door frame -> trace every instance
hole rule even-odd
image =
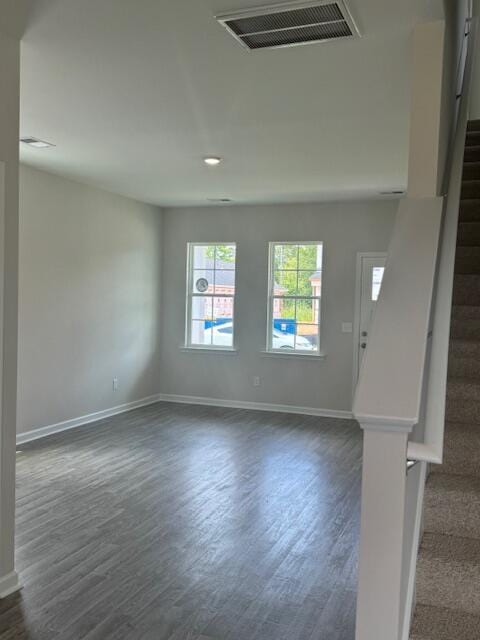
[[[387,252],[357,252],[356,264],[355,287],[355,298],[353,336],[353,359],[352,382],[352,401],[354,396],[357,382],[357,376],[359,360],[358,355],[358,346],[360,339],[360,311],[362,283],[362,260],[365,258],[383,258],[387,259]]]

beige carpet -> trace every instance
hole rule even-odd
[[[417,570],[416,607],[410,640],[480,640],[480,121],[470,122],[466,142],[462,192],[457,243],[447,395],[445,450],[444,465],[433,466],[426,485],[424,522],[425,531],[420,548]]]

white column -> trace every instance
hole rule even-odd
[[[448,131],[442,131],[442,110],[448,106],[442,101],[443,95],[445,21],[432,22],[415,26],[413,41],[409,150],[408,179],[408,195],[415,198],[432,197],[440,194],[448,135]]]
[[[1,167],[0,188],[0,598],[20,588],[14,562],[15,500],[15,457],[16,421],[17,354],[18,300],[18,181],[19,117],[20,35],[25,17],[26,3],[22,0],[0,4],[0,163]]]
[[[411,427],[402,426],[362,424],[364,435],[360,553],[357,607],[356,640],[399,640],[400,624],[402,617],[402,568],[406,482],[406,452],[408,435]]]

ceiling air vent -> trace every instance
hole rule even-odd
[[[318,1],[285,3],[216,16],[217,20],[245,47],[251,50],[284,47],[323,42],[336,39],[358,37],[359,32],[344,2],[340,0],[334,2]]]

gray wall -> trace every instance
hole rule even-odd
[[[169,394],[206,397],[240,401],[258,402],[337,410],[351,410],[353,351],[352,335],[341,333],[341,322],[353,322],[355,285],[356,253],[363,251],[383,251],[387,249],[397,207],[395,200],[370,202],[296,205],[167,209],[164,214],[162,353],[162,392]],[[324,242],[323,317],[322,350],[326,352],[325,360],[302,359],[298,357],[262,355],[266,339],[268,241],[291,241],[316,240]],[[184,342],[186,247],[188,241],[237,241],[236,345],[239,350],[237,355],[209,354],[180,350]],[[255,375],[261,377],[261,386],[255,389],[252,379]]]
[[[53,424],[156,394],[160,391],[159,345],[162,215],[159,209],[22,166],[20,176],[20,259],[18,428],[20,432]],[[119,390],[113,393],[112,378],[119,378]]]

